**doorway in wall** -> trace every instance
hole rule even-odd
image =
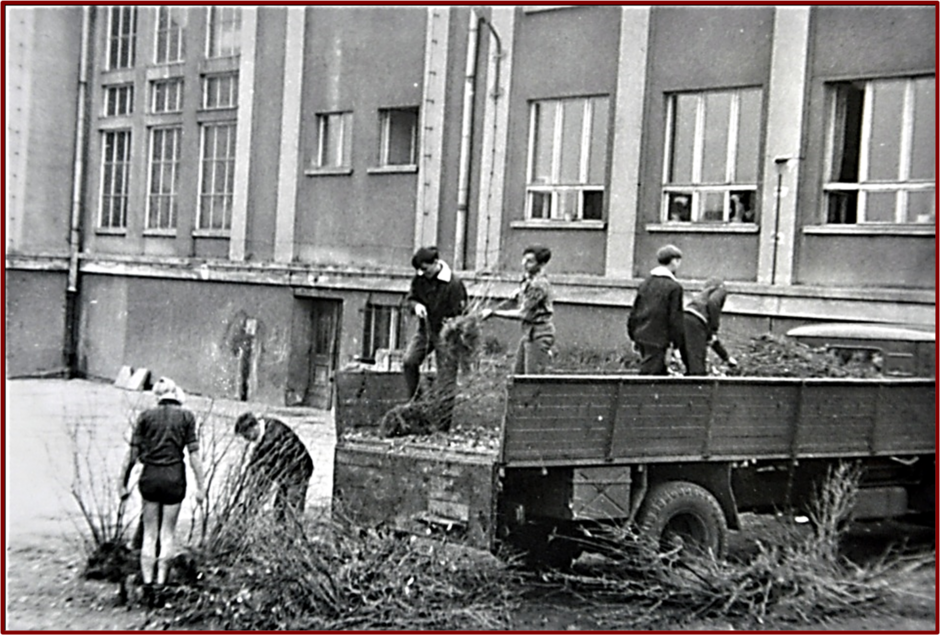
[[[285,398],[287,405],[294,405],[328,409],[332,406],[333,392],[333,376],[337,366],[341,328],[342,301],[337,299],[317,298],[297,298],[293,319],[291,354],[288,383]]]

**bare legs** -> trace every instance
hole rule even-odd
[[[144,500],[142,509],[143,531],[143,540],[140,559],[141,571],[144,584],[165,584],[170,561],[175,553],[175,528],[180,510],[180,504],[166,505]],[[156,566],[156,581],[154,578],[155,564]],[[159,554],[157,549],[159,542]]]

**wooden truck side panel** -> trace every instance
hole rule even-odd
[[[495,544],[495,528],[496,457],[493,453],[451,452],[440,449],[382,441],[341,441],[336,448],[333,491],[334,512],[366,525],[384,523],[415,534],[445,533],[465,540],[468,545],[491,551]]]
[[[935,446],[935,388],[932,380],[918,379],[863,380],[756,378],[667,378],[557,375],[516,377],[510,387],[500,460],[507,466],[577,465],[604,462],[647,462],[867,456],[902,454],[933,454]]]

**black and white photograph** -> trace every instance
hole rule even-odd
[[[4,46],[3,631],[692,632],[696,631],[937,632],[936,131],[937,1],[897,3],[259,4],[2,4]]]

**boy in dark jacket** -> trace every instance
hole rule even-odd
[[[468,296],[464,283],[455,276],[448,265],[441,260],[436,247],[422,247],[414,254],[411,264],[417,272],[412,280],[409,294],[406,299],[412,306],[418,321],[418,327],[403,358],[403,371],[409,398],[414,396],[419,386],[421,365],[431,351],[436,351],[437,374],[436,383],[437,394],[443,396],[441,406],[441,421],[436,422],[441,430],[449,430],[456,393],[456,384],[458,361],[440,347],[440,334],[445,320],[462,314],[466,306]]]
[[[289,509],[294,517],[299,518],[303,513],[308,485],[314,468],[311,456],[297,434],[280,420],[268,417],[257,417],[249,411],[239,416],[235,425],[235,432],[250,442],[257,442],[246,467],[248,480],[255,503],[267,497],[272,487],[276,486],[274,505],[277,515],[281,518],[286,518]]]
[[[627,324],[628,335],[635,344],[641,356],[640,375],[667,375],[666,354],[670,344],[681,351],[684,346],[683,288],[674,276],[681,262],[682,252],[672,244],[658,249],[657,258],[659,265],[651,271],[650,275],[639,287]]]

